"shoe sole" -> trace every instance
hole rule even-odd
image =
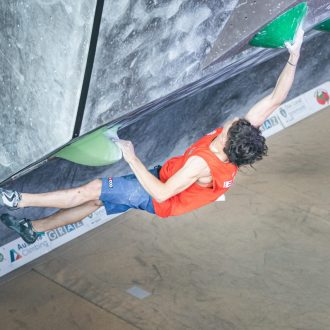
[[[12,207],[5,204],[4,203],[1,195],[3,194],[6,195],[4,191],[7,191],[5,190],[6,189],[0,188],[0,206],[3,207],[4,207],[9,210],[17,210],[20,208],[16,206],[17,207]]]
[[[31,241],[26,240],[21,234],[21,231],[17,228],[16,227],[16,226],[11,225],[5,222],[10,221],[11,220],[1,219],[1,222],[8,228],[16,232],[23,240],[25,242],[29,244],[33,244],[37,239],[37,237],[35,240]]]

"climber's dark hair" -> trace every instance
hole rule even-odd
[[[227,135],[227,141],[225,146],[224,151],[228,158],[230,162],[234,164],[239,167],[243,165],[251,165],[262,158],[267,155],[268,148],[265,143],[265,138],[261,134],[260,129],[252,126],[250,122],[245,119],[240,119],[235,121],[229,129]]]

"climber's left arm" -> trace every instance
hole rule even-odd
[[[290,56],[284,68],[279,77],[276,85],[272,93],[261,100],[251,108],[245,117],[252,125],[256,127],[260,127],[263,123],[285,100],[292,86],[294,80],[296,69],[297,64],[299,60],[300,55],[300,51],[303,40],[304,32],[300,26],[296,35],[295,40],[293,44],[285,43],[286,46],[290,54]]]

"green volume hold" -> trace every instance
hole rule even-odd
[[[122,158],[122,153],[120,149],[112,139],[118,139],[117,134],[118,127],[114,127],[110,129],[106,128],[97,129],[96,131],[85,136],[60,150],[55,156],[68,160],[75,163],[91,166],[102,166],[112,164],[118,161]]]
[[[325,21],[315,27],[316,30],[325,31],[330,32],[330,19],[329,19]]]
[[[305,16],[307,12],[308,7],[306,1],[297,5],[284,13],[271,22],[255,35],[252,40],[250,40],[249,44],[256,47],[273,48],[285,48],[285,42],[293,42],[297,30],[300,24]]]

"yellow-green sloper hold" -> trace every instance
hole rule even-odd
[[[316,30],[325,31],[330,32],[330,19],[329,19],[325,21],[315,27]]]
[[[60,150],[55,156],[83,165],[94,166],[102,166],[112,164],[118,161],[122,158],[122,154],[121,150],[114,141],[119,138],[117,137],[118,125],[110,129],[105,127],[98,130],[83,137],[77,141]]]
[[[283,14],[278,17],[267,25],[260,31],[250,40],[249,44],[256,47],[273,48],[285,48],[285,42],[293,42],[296,32],[307,12],[308,7],[306,2],[303,2],[292,8]]]

